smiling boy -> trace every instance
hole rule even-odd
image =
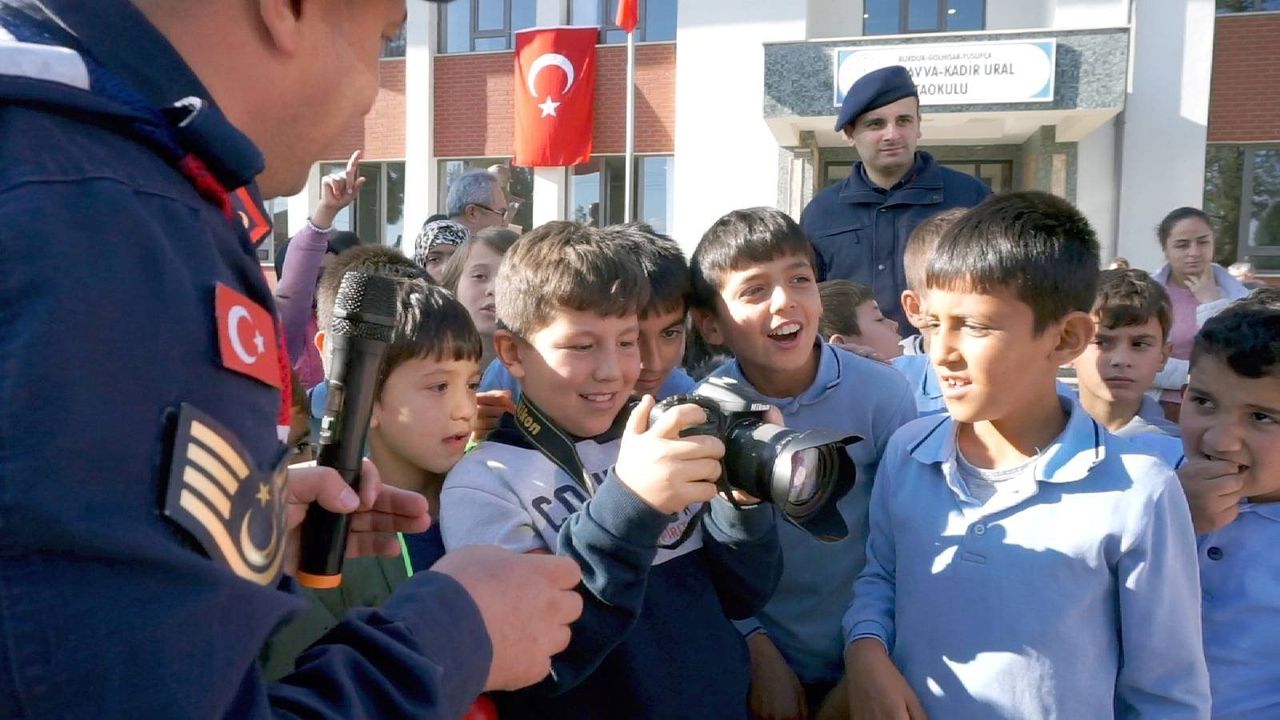
[[[927,266],[929,347],[950,416],[920,418],[892,438],[873,489],[867,560],[845,620],[850,705],[876,717],[1007,718],[1208,718],[1208,681],[1199,634],[1199,587],[1193,570],[1194,542],[1184,497],[1170,467],[1111,434],[1055,388],[1057,368],[1082,353],[1093,335],[1092,309],[1098,274],[1098,241],[1084,217],[1070,203],[1046,193],[1022,192],[993,197],[958,220],[945,232]]]
[[[632,413],[626,409],[642,367],[639,312],[647,306],[651,286],[626,243],[610,240],[598,229],[563,222],[546,224],[520,239],[503,260],[497,281],[497,355],[520,382],[522,393],[517,411],[449,473],[442,496],[442,528],[447,549],[493,543],[518,552],[555,553],[574,558],[583,569],[584,616],[573,627],[569,648],[554,659],[552,676],[537,690],[498,697],[502,718],[741,718],[746,715],[749,674],[746,646],[729,619],[749,617],[766,601],[776,582],[780,561],[773,506],[743,496],[738,507],[715,494],[724,443],[712,436],[679,437],[682,430],[705,421],[705,412],[693,405],[677,406],[649,425],[653,399],[647,395]]]
[[[814,252],[798,225],[784,213],[767,207],[734,211],[719,219],[704,235],[692,257],[694,323],[708,342],[728,347],[736,357],[710,375],[719,382],[735,385],[781,409],[786,426],[800,430],[822,428],[864,438],[847,449],[857,468],[857,484],[837,505],[850,533],[841,542],[823,543],[791,523],[779,524],[783,558],[782,578],[772,599],[751,622],[740,626],[749,636],[753,667],[752,707],[757,714],[787,716],[819,708],[827,701],[842,674],[840,617],[848,605],[853,581],[863,564],[870,483],[891,434],[915,416],[915,405],[904,378],[890,367],[818,341],[822,305],[817,284]]]

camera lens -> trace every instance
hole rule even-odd
[[[798,451],[791,456],[791,480],[788,493],[788,502],[794,505],[802,505],[811,502],[820,488],[822,477],[822,464],[821,449],[816,447]]]

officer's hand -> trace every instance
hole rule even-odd
[[[1202,534],[1221,529],[1236,519],[1239,511],[1238,507],[1245,489],[1245,484],[1238,464],[1226,461],[1203,458],[1189,459],[1178,469],[1178,475],[1190,507],[1195,533]]]
[[[551,670],[551,657],[565,649],[570,641],[569,625],[582,614],[583,599],[575,590],[581,579],[580,569],[572,559],[553,555],[518,554],[495,547],[467,546],[449,552],[432,567],[432,571],[448,575],[462,585],[479,608],[493,649],[493,657],[485,690],[514,690],[541,681]]]
[[[345,514],[354,513],[351,520],[346,553],[348,557],[367,555],[395,556],[401,551],[396,532],[416,533],[425,531],[430,525],[427,501],[421,494],[383,485],[375,466],[366,458],[362,467],[359,495],[347,485],[335,470],[310,464],[290,467],[286,489],[286,543],[285,571],[291,573],[296,570],[299,552],[299,530],[308,506],[313,502],[330,511]]]
[[[650,427],[649,416],[655,404],[653,397],[647,394],[630,415],[621,441],[615,472],[619,480],[652,507],[665,514],[675,514],[696,503],[707,502],[715,496],[725,448],[720,438],[703,435],[682,438],[679,433],[686,428],[706,422],[706,412],[696,405],[686,404],[669,409]]]

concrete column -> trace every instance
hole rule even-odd
[[[1117,176],[1118,158],[1116,154],[1116,129],[1113,121],[1108,122],[1080,140],[1077,145],[1076,205],[1089,220],[1098,237],[1104,262],[1108,262],[1118,254],[1117,235],[1119,184]]]
[[[566,219],[566,212],[569,190],[568,173],[566,168],[534,168],[534,189],[532,223],[534,227],[553,221]]]
[[[1203,200],[1205,160],[1215,7],[1211,0],[1136,0],[1130,89],[1122,119],[1118,243],[1117,253],[1129,259],[1134,266],[1152,271],[1163,265],[1163,258],[1154,236],[1154,227],[1167,212],[1179,206],[1201,207]]]
[[[405,158],[406,164],[403,251],[411,253],[411,245],[426,218],[438,211],[439,177],[433,155],[433,56],[436,50],[438,31],[438,6],[433,3],[407,3],[408,12],[406,28]]]
[[[297,194],[287,198],[288,220],[287,233],[291,237],[302,230],[319,201],[320,189],[320,180],[319,163],[314,163],[309,172],[306,186]]]

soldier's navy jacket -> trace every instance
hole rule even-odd
[[[478,610],[459,584],[438,573],[418,573],[381,609],[355,613],[299,659],[297,672],[275,685],[264,684],[255,658],[272,629],[304,604],[280,576],[283,532],[283,446],[275,439],[280,390],[223,366],[214,306],[217,285],[272,314],[272,297],[243,228],[234,226],[215,188],[245,186],[263,167],[261,154],[219,111],[187,65],[127,0],[43,0],[59,23],[28,2],[0,0],[0,449],[0,718],[60,718],[459,717],[484,686],[492,653]]]
[[[881,189],[867,178],[862,162],[856,163],[848,178],[819,192],[802,212],[800,223],[818,255],[820,279],[846,279],[862,283],[872,288],[882,313],[896,321],[904,332],[915,332],[900,308],[900,296],[906,285],[902,254],[910,234],[919,223],[937,213],[955,207],[972,207],[992,193],[983,182],[969,175],[939,165],[927,151],[917,151],[914,165],[901,181],[888,190]]]

